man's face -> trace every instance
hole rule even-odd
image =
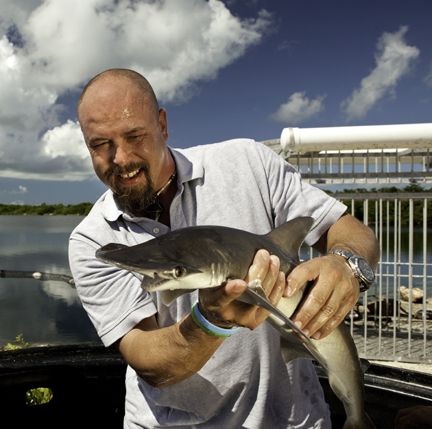
[[[90,153],[96,174],[114,193],[122,208],[133,213],[142,210],[150,203],[155,191],[164,185],[171,172],[167,172],[169,154],[166,145],[167,133],[165,112],[161,109],[158,113],[145,94],[125,79],[114,79],[110,78],[93,84],[87,91],[79,107],[79,118],[84,137]]]

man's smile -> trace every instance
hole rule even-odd
[[[138,175],[141,169],[139,168],[135,170],[127,173],[124,173],[120,174],[120,177],[123,179],[130,179]]]

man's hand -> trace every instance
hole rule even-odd
[[[284,273],[280,272],[280,262],[278,258],[265,250],[259,250],[255,255],[253,263],[249,269],[247,277],[243,280],[238,279],[229,281],[224,285],[219,288],[211,289],[201,289],[199,292],[200,308],[206,318],[211,322],[217,325],[226,326],[226,322],[236,325],[243,326],[254,329],[264,321],[270,313],[259,307],[236,301],[243,293],[246,289],[248,283],[254,280],[259,279],[268,298],[273,305],[277,305],[285,289],[285,277]]]
[[[359,285],[357,280],[343,258],[337,255],[328,255],[309,260],[295,267],[287,278],[287,287],[284,295],[289,297],[303,289],[309,282],[313,283],[305,299],[294,315],[293,320],[305,334],[316,339],[325,337],[339,325],[355,304],[359,296]]]

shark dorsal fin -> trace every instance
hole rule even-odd
[[[312,217],[300,217],[289,221],[286,223],[276,228],[267,234],[268,238],[285,252],[289,254],[297,255],[302,244],[314,221]]]

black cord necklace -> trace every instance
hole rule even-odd
[[[176,176],[176,171],[170,177],[163,187],[158,190],[154,195],[151,202],[147,207],[145,211],[146,216],[158,221],[160,217],[164,210],[163,206],[158,199],[158,198],[168,187],[173,181]]]

